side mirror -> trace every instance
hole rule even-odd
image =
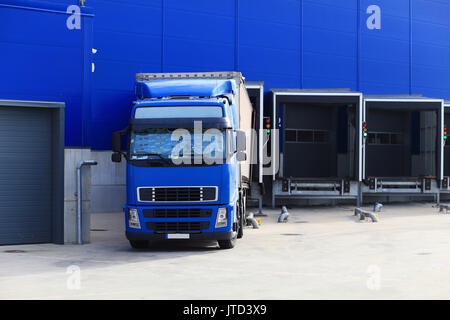
[[[246,136],[245,131],[239,130],[237,130],[236,133],[236,150],[238,153],[241,152],[245,152],[246,150]]]
[[[122,158],[122,157],[121,153],[117,152],[114,152],[111,157],[112,162],[115,162],[120,163]]]
[[[112,151],[116,153],[120,153],[121,151],[121,141],[122,137],[121,136],[121,132],[114,132],[112,136]]]

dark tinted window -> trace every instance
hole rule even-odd
[[[296,142],[296,130],[285,130],[285,138],[287,142]]]
[[[368,143],[371,144],[375,144],[376,142],[376,134],[374,133],[369,133],[368,136]]]
[[[378,143],[381,144],[389,144],[390,142],[390,134],[385,133],[382,133],[378,134]]]
[[[324,131],[316,131],[314,134],[314,142],[317,143],[327,143],[329,139],[328,134],[328,132]]]
[[[313,131],[302,130],[298,130],[300,131],[297,131],[297,141],[300,142],[313,142]]]
[[[368,140],[367,140],[369,144],[388,145],[397,145],[402,144],[404,143],[404,139],[403,134],[399,133],[375,133],[373,132],[368,134]]]
[[[403,134],[395,133],[396,134],[391,134],[391,144],[403,144]]]

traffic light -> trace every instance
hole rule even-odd
[[[444,143],[446,143],[447,139],[447,128],[445,124],[444,126],[444,132],[443,133]]]
[[[267,133],[269,134],[271,131],[271,122],[270,117],[264,117],[264,128],[265,128]]]
[[[365,122],[364,121],[362,127],[363,127],[362,131],[363,129],[363,136],[365,139],[368,135],[367,123]]]

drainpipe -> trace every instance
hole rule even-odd
[[[82,185],[81,170],[83,166],[90,166],[97,165],[97,162],[93,160],[83,160],[81,161],[80,161],[77,167],[77,242],[80,246],[82,243]]]

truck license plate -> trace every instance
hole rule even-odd
[[[177,233],[175,234],[167,234],[166,237],[168,239],[189,239],[190,237],[190,235],[188,234],[183,234]]]

